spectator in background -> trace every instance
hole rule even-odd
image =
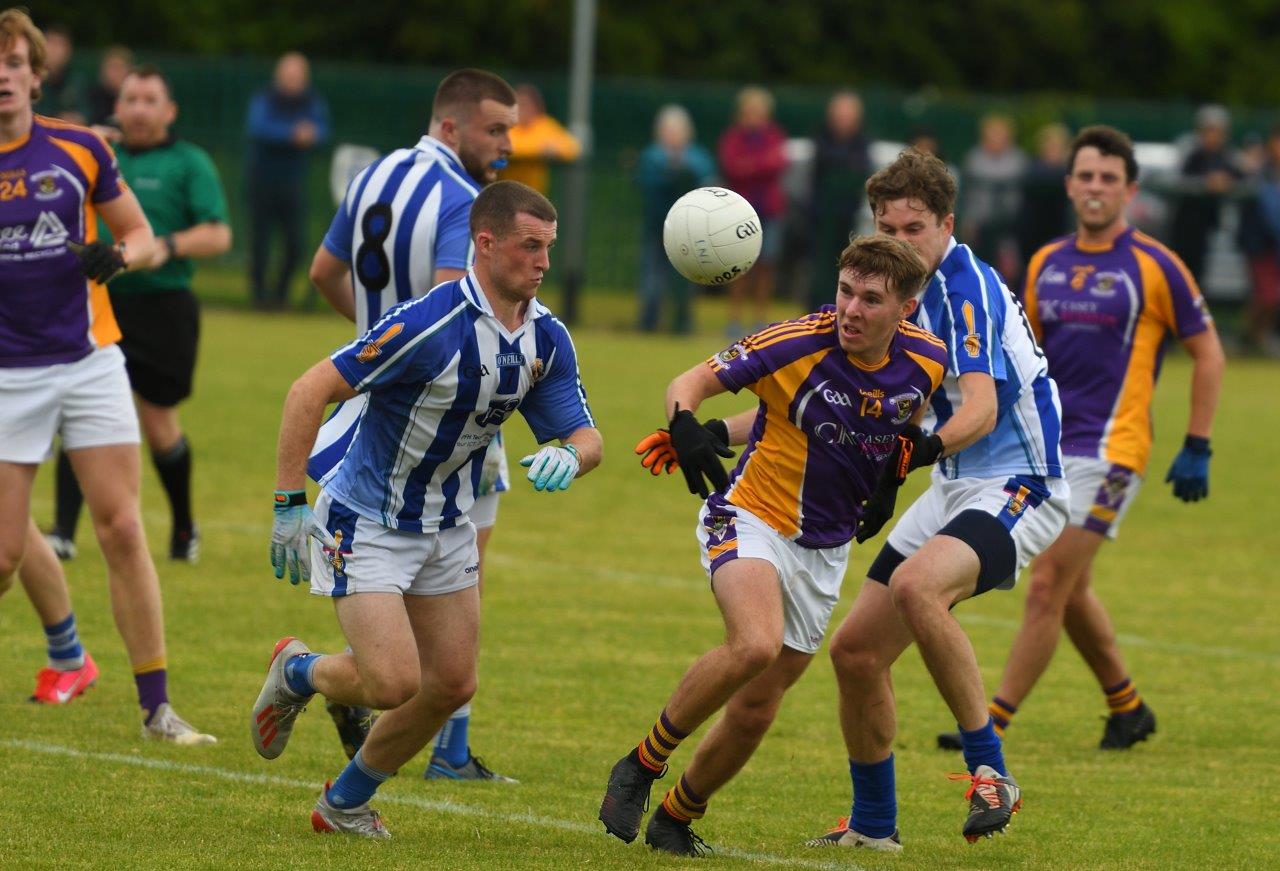
[[[122,137],[115,150],[121,176],[135,194],[157,238],[156,252],[148,268],[135,270],[112,280],[108,289],[112,308],[123,337],[120,341],[142,431],[172,512],[169,558],[194,564],[199,559],[199,535],[192,517],[191,494],[192,453],[176,408],[192,391],[199,332],[199,306],[191,289],[195,259],[213,258],[229,250],[232,238],[225,195],[214,163],[204,150],[171,134],[178,110],[167,79],[158,68],[143,64],[126,75],[115,111]],[[56,523],[47,539],[61,559],[75,555],[74,540],[83,498],[66,451],[58,454]]]
[[[654,140],[641,154],[637,171],[637,180],[642,192],[643,212],[640,283],[639,329],[646,332],[658,330],[663,299],[670,294],[674,305],[671,324],[673,332],[686,335],[694,330],[691,305],[693,286],[677,274],[667,261],[663,244],[663,228],[666,215],[673,203],[688,191],[711,183],[715,172],[714,162],[709,152],[694,141],[694,128],[689,114],[682,106],[670,104],[659,109],[654,122]]]
[[[787,161],[785,152],[786,132],[772,120],[774,105],[773,96],[763,88],[751,85],[738,93],[735,123],[723,132],[719,142],[718,157],[725,186],[742,195],[756,211],[762,223],[762,248],[757,262],[747,274],[729,284],[729,334],[736,336],[742,333],[742,303],[749,297],[754,305],[754,324],[757,329],[768,322],[768,304],[774,280],[774,266],[782,241],[785,198],[781,182]]]
[[[70,70],[69,64],[73,51],[71,32],[63,25],[55,24],[45,28],[46,53],[45,58],[46,72],[41,82],[41,97],[34,110],[39,114],[79,124],[85,124],[83,100],[85,95],[80,77]]]
[[[1069,232],[1071,221],[1071,210],[1065,187],[1071,143],[1071,134],[1067,127],[1057,122],[1041,127],[1036,135],[1036,156],[1030,163],[1021,182],[1021,206],[1016,228],[1019,245],[1019,265],[1024,264],[1034,252],[1050,241]],[[1020,286],[1019,274],[1007,275],[1008,279],[1014,281],[1014,286]]]
[[[1021,195],[1020,185],[1027,168],[1027,158],[1014,141],[1014,125],[1011,118],[998,114],[988,114],[981,119],[979,143],[966,155],[962,168],[965,187],[962,212],[963,227],[956,235],[969,240],[976,256],[996,267],[1000,274],[1008,278],[1020,272],[1016,248],[1015,228],[1019,214]]]
[[[285,53],[276,64],[272,83],[251,97],[247,121],[249,144],[247,183],[250,212],[250,278],[253,305],[260,309],[283,309],[287,304],[289,287],[303,249],[306,212],[306,186],[310,152],[329,139],[329,112],[325,100],[311,88],[309,62],[300,52]],[[276,279],[268,285],[266,276],[273,235],[278,231],[283,239],[283,252]]]
[[[106,48],[101,58],[97,81],[89,88],[87,96],[88,121],[89,125],[106,125],[114,127],[113,118],[115,106],[123,81],[133,67],[134,57],[131,50],[122,46],[117,45]]]
[[[845,247],[855,226],[857,212],[863,205],[865,182],[871,171],[868,139],[863,129],[864,109],[860,96],[853,90],[835,92],[827,104],[825,123],[815,136],[808,236],[811,241],[813,254],[806,311],[814,311],[830,300],[832,292],[831,271]]]
[[[1246,350],[1274,358],[1280,357],[1280,342],[1275,333],[1280,302],[1280,125],[1269,130],[1261,159],[1256,166],[1246,166],[1252,171],[1247,179],[1253,193],[1241,202],[1241,216],[1237,241],[1248,262],[1250,278],[1250,297],[1244,314],[1243,335]]]
[[[519,181],[546,195],[550,193],[550,162],[574,162],[581,154],[581,144],[563,125],[545,111],[545,102],[541,93],[534,85],[526,83],[516,86],[518,122],[510,131],[512,150],[508,165],[500,175],[503,179]]]
[[[1209,238],[1219,225],[1223,197],[1233,191],[1242,175],[1234,152],[1229,145],[1230,115],[1223,106],[1205,105],[1197,111],[1193,146],[1181,165],[1178,196],[1170,230],[1170,245],[1179,253],[1199,284],[1204,285],[1204,270]]]

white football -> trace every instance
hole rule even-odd
[[[678,272],[690,281],[705,285],[720,285],[734,280],[747,272],[759,257],[762,241],[762,227],[756,212],[746,200],[734,191],[718,187],[705,187],[690,191],[673,204],[664,222],[663,241],[667,256]]]

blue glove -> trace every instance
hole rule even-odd
[[[1164,481],[1173,484],[1173,494],[1182,501],[1193,502],[1207,498],[1209,489],[1209,461],[1212,454],[1208,438],[1187,435],[1183,447],[1174,459]]]
[[[548,446],[541,448],[536,454],[524,456],[520,462],[521,466],[529,468],[527,479],[532,482],[536,491],[554,492],[558,490],[568,490],[580,467],[580,459],[577,450],[571,445],[560,446]]]
[[[317,522],[310,507],[306,502],[305,491],[276,491],[274,495],[274,519],[270,543],[270,559],[277,580],[283,578],[287,566],[290,583],[294,585],[310,579],[310,559],[308,538],[313,535],[325,546],[336,548],[337,544],[330,533]]]

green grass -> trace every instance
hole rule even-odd
[[[181,713],[222,740],[216,747],[186,750],[140,742],[130,669],[110,619],[101,560],[88,532],[80,534],[81,557],[67,566],[84,640],[104,671],[99,687],[64,709],[37,707],[23,701],[44,655],[40,629],[20,591],[0,600],[0,822],[2,867],[667,868],[682,865],[605,836],[594,818],[609,766],[644,734],[689,662],[721,638],[721,625],[700,570],[692,531],[696,504],[676,479],[650,480],[630,455],[633,442],[660,421],[661,390],[671,376],[719,347],[715,332],[680,341],[619,332],[632,311],[624,300],[589,298],[575,338],[592,403],[607,442],[607,463],[566,493],[547,496],[519,484],[504,500],[491,551],[472,745],[495,768],[522,781],[511,787],[423,782],[421,756],[383,789],[379,804],[395,837],[385,845],[314,836],[306,818],[320,784],[340,768],[340,750],[321,704],[303,716],[285,757],[264,763],[249,746],[246,718],[273,642],[291,632],[323,651],[342,645],[330,605],[271,577],[267,556],[275,436],[282,396],[295,374],[349,336],[335,316],[264,316],[218,310],[207,312],[197,391],[182,411],[196,456],[196,503],[206,542],[199,567],[160,563],[167,613],[172,695]],[[1260,868],[1280,865],[1275,790],[1280,780],[1280,660],[1275,432],[1280,428],[1273,367],[1244,361],[1230,367],[1215,440],[1212,499],[1192,506],[1174,501],[1161,481],[1186,419],[1188,364],[1170,359],[1157,397],[1159,430],[1151,477],[1117,544],[1103,549],[1094,580],[1116,619],[1135,680],[1160,716],[1160,734],[1130,753],[1100,754],[1102,696],[1068,645],[1017,717],[1007,750],[1027,800],[1008,837],[968,847],[958,835],[965,810],[960,787],[944,779],[960,762],[932,748],[933,736],[952,722],[914,651],[895,670],[901,726],[896,746],[903,856],[813,853],[796,845],[848,811],[848,777],[835,715],[832,670],[822,654],[787,699],[773,731],[743,773],[716,797],[699,831],[722,851],[711,867],[757,867],[766,862],[841,868]],[[957,609],[974,639],[989,689],[997,680],[1021,610],[1022,592],[988,594]],[[163,499],[148,469],[143,500],[149,535],[162,557],[168,531]],[[855,551],[845,597],[848,601],[879,542]],[[51,516],[48,472],[37,483],[36,517]],[[508,433],[513,461],[531,442],[518,420]],[[728,396],[710,407],[725,413],[746,403]],[[690,757],[687,746],[672,760],[677,773]]]

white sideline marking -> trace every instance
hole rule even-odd
[[[204,765],[113,753],[86,751],[62,745],[18,739],[0,739],[0,746],[49,755],[91,760],[164,771],[218,778],[225,780],[303,790],[314,795],[316,787],[314,782],[265,774],[256,774]],[[426,799],[411,795],[379,794],[376,803],[403,805],[445,814],[486,818],[505,823],[520,823],[543,828],[608,837],[601,826],[529,813],[504,813],[446,800]],[[832,863],[741,851],[730,848],[716,848],[714,855],[773,865],[827,871],[867,871],[859,866],[846,862]]]

